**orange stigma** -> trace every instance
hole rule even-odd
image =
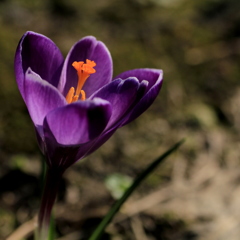
[[[96,72],[97,71],[93,68],[96,66],[96,63],[93,61],[87,59],[85,64],[83,61],[77,62],[76,61],[72,63],[72,66],[76,69],[78,77],[78,82],[76,90],[76,92],[74,87],[71,87],[66,96],[66,99],[68,103],[71,103],[76,101],[79,100],[79,96],[81,101],[86,99],[86,95],[84,90],[82,90],[82,88],[84,85],[88,77],[92,74]]]

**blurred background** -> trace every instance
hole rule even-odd
[[[238,240],[240,235],[240,70],[240,0],[123,0],[119,1],[101,0],[96,1],[58,0],[0,0],[0,239],[5,239],[20,226],[20,231],[11,239],[32,239],[33,220],[38,210],[41,192],[39,185],[39,176],[43,157],[38,148],[32,123],[16,85],[13,67],[15,50],[22,35],[28,30],[38,32],[51,38],[59,47],[65,56],[73,44],[85,35],[93,35],[107,45],[113,57],[115,75],[127,70],[137,68],[160,68],[164,70],[164,83],[160,95],[148,111],[132,123],[118,130],[108,142],[85,160],[78,163],[68,169],[64,176],[55,210],[57,234],[56,240],[75,240],[86,239],[121,192],[149,163],[182,138],[186,138],[185,144],[146,180],[124,206],[121,211],[109,226],[103,239],[122,240]]]

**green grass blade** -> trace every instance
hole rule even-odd
[[[55,223],[54,218],[52,213],[49,227],[48,240],[54,240],[55,238]]]
[[[112,207],[107,214],[100,223],[89,239],[90,240],[99,240],[103,233],[105,229],[115,215],[123,204],[137,187],[160,163],[183,144],[184,140],[182,140],[177,143],[171,148],[154,161],[135,179],[132,185],[128,188],[124,194]]]

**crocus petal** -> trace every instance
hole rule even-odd
[[[79,101],[54,110],[47,115],[44,122],[44,132],[48,138],[55,139],[58,144],[68,146],[78,145],[89,141],[98,136],[104,129],[108,122],[111,115],[111,108],[110,103],[104,100],[95,98],[94,100]],[[49,134],[50,132],[52,135],[51,137]]]
[[[81,147],[78,148],[78,151],[73,159],[73,160],[70,165],[84,158],[95,151],[105,143],[114,133],[117,129],[118,128],[116,128],[106,133],[105,132],[103,133],[98,137],[89,142],[82,144]]]
[[[103,145],[115,132],[118,128],[119,127],[123,126],[126,120],[128,120],[131,115],[132,111],[135,107],[134,103],[136,104],[141,97],[145,94],[148,87],[148,82],[144,80],[143,80],[138,87],[138,89],[134,88],[135,101],[134,99],[134,102],[132,97],[132,101],[125,101],[126,103],[128,102],[128,106],[126,109],[125,115],[122,111],[122,118],[115,122],[114,126],[110,127],[111,122],[108,123],[110,123],[102,134],[97,138],[92,141],[81,146],[76,157],[76,161],[81,158],[85,157],[93,152]],[[107,86],[106,86],[99,90],[99,93],[96,93],[96,95],[100,94],[102,91],[102,97],[107,97],[107,94],[103,94],[106,90],[111,88],[115,88],[114,85],[121,85],[117,83],[123,83],[124,81],[125,80],[117,79],[112,82]],[[131,81],[131,78],[127,79]],[[126,87],[130,85],[126,84]],[[135,90],[137,89],[137,93]],[[136,80],[135,78],[132,79]],[[113,109],[115,109],[114,106]],[[112,117],[111,120],[113,119]]]
[[[64,64],[60,82],[58,89],[66,95],[70,88],[77,86],[77,79],[78,79],[76,71],[72,66],[73,61],[86,61],[86,58],[90,60],[95,61],[96,65],[94,68],[96,69],[96,73],[92,74],[87,80],[83,88],[88,98],[94,92],[101,87],[106,84],[110,82],[112,78],[112,61],[110,53],[106,47],[101,41],[97,41],[95,38],[90,36],[91,37],[86,37],[82,39],[73,46],[67,56]]]
[[[162,85],[163,79],[163,74],[162,70],[152,69],[134,69],[136,70],[131,70],[118,75],[118,77],[127,77],[130,75],[134,74],[138,79],[141,83],[143,89],[145,88],[144,92],[146,93],[142,94],[143,92],[140,86],[138,96],[136,100],[136,104],[128,114],[122,122],[122,126],[132,121],[142,114],[153,102],[156,98],[157,97]],[[147,86],[146,87],[145,82],[149,82]]]
[[[124,79],[131,77],[136,77],[140,82],[144,80],[145,80],[149,82],[148,89],[149,89],[154,85],[155,85],[157,81],[161,81],[162,79],[162,70],[156,69],[152,69],[144,68],[142,69],[135,69],[127,71],[124,72],[120,74],[113,79],[115,79],[119,78]]]
[[[40,34],[32,32],[26,32],[23,36],[18,45],[15,56],[15,72],[17,83],[21,94],[25,99],[24,88],[24,77],[25,73],[29,67],[44,79],[56,87],[58,83],[62,65],[64,60],[62,55],[60,51],[57,46],[53,42],[53,41],[46,37]]]
[[[29,68],[26,73],[25,76],[25,82],[24,87],[25,95],[25,99],[28,110],[33,122],[37,126],[41,126],[43,125],[43,121],[48,112],[58,107],[64,106],[67,103],[65,99],[59,91],[54,87],[46,81],[41,79],[41,77],[35,73]]]
[[[119,122],[121,118],[123,118],[129,109],[135,101],[137,94],[137,93],[139,86],[139,82],[136,78],[132,77],[125,80],[120,79],[116,79],[116,80],[103,87],[98,91],[91,96],[90,98],[98,97],[106,100],[111,103],[112,107],[112,114],[109,122],[107,126],[107,130],[108,129]]]

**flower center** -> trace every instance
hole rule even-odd
[[[79,100],[79,96],[81,101],[86,99],[86,95],[84,90],[82,90],[82,88],[84,85],[88,77],[92,74],[96,72],[97,71],[93,68],[96,66],[96,63],[93,61],[87,59],[85,64],[83,61],[77,62],[76,61],[72,63],[72,66],[76,69],[78,77],[78,82],[76,90],[75,89],[74,87],[71,87],[68,92],[66,96],[66,101],[69,103],[75,102],[75,101]]]

